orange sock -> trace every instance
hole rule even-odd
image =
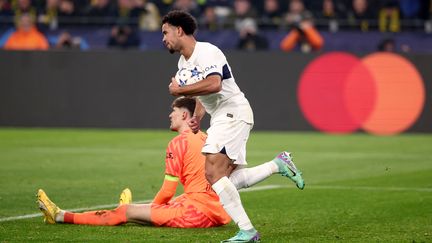
[[[304,28],[304,30],[303,28],[304,34],[308,42],[312,47],[313,49],[318,50],[323,46],[324,41],[322,37],[315,28],[311,26],[312,27]]]
[[[127,223],[126,211],[128,205],[121,205],[115,209],[111,210],[89,211],[91,212],[77,213],[65,212],[64,217],[64,223],[76,224],[95,225],[101,225],[112,226]]]
[[[281,41],[280,46],[280,48],[284,51],[291,51],[296,45],[300,37],[300,34],[298,30],[294,29],[288,33],[288,35]]]

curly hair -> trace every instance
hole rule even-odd
[[[193,35],[195,32],[197,28],[197,22],[195,18],[190,14],[184,11],[178,10],[174,10],[169,12],[162,18],[162,24],[168,23],[169,24],[173,26],[180,27],[181,27],[186,35]]]

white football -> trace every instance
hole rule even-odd
[[[204,77],[202,69],[198,66],[193,66],[195,67],[185,67],[178,70],[175,76],[175,78],[179,85],[182,86],[189,85],[195,83],[204,79]]]

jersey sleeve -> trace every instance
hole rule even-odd
[[[170,141],[166,150],[166,158],[165,162],[166,162],[165,174],[175,176],[180,178],[182,173],[183,161],[186,151],[187,142],[185,138],[182,136],[177,136],[177,137]]]
[[[201,56],[199,60],[199,66],[203,69],[204,73],[204,77],[211,75],[217,74],[218,75],[223,76],[223,68],[226,63],[226,58],[224,54],[219,49],[214,47],[215,48],[210,48],[206,51],[205,56]]]

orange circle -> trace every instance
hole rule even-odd
[[[366,66],[376,82],[376,100],[373,108],[370,114],[361,127],[369,133],[380,135],[390,135],[402,132],[410,127],[419,117],[423,108],[425,100],[425,90],[421,76],[418,72],[414,65],[404,58],[398,55],[389,53],[374,53],[362,59],[363,64]]]

